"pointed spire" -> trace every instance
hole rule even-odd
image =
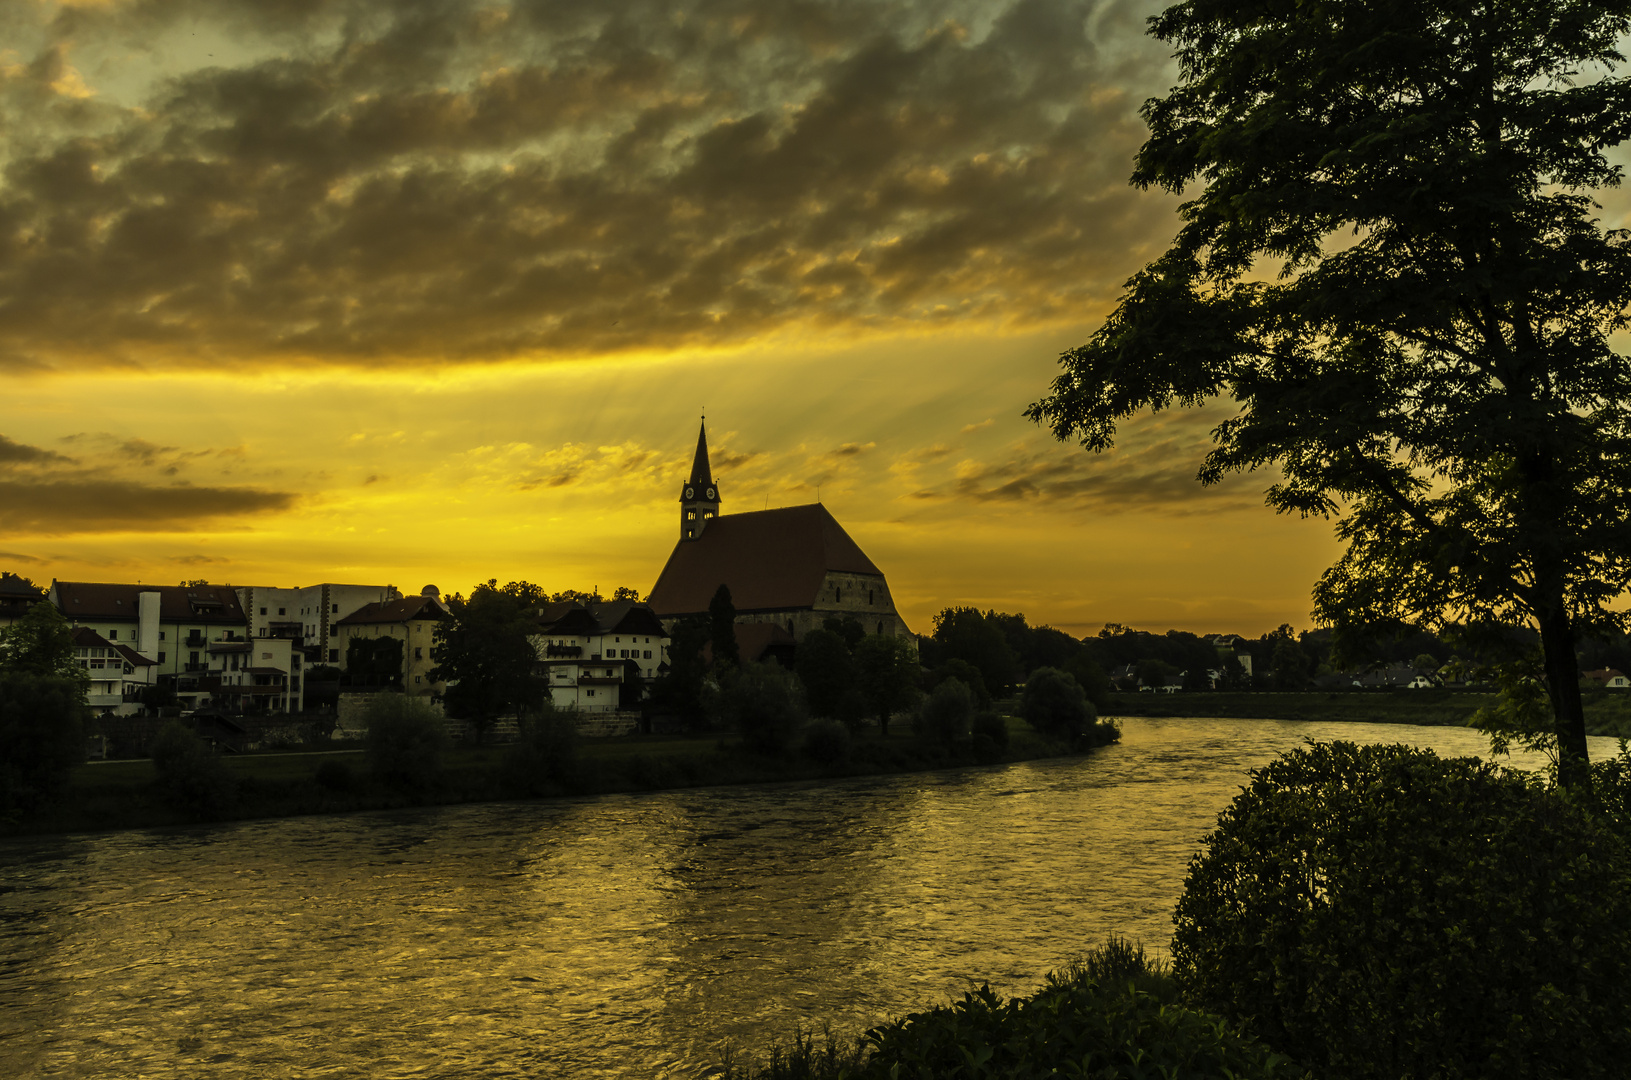
[[[700,428],[695,457],[689,483],[700,486],[709,485],[712,481],[710,464],[706,439],[705,418]]]

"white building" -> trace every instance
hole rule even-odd
[[[309,655],[314,663],[338,665],[343,662],[343,644],[335,628],[337,623],[370,604],[385,604],[403,597],[393,585],[360,585],[322,583],[298,588],[285,588],[262,586],[239,587],[236,591],[250,624],[250,635],[259,638],[290,638],[313,650]]]
[[[531,638],[537,658],[534,671],[547,682],[554,706],[590,714],[635,707],[644,696],[647,684],[667,668],[669,637],[651,607],[627,600],[586,607],[577,603],[546,604],[537,609],[539,632]]]

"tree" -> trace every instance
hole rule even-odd
[[[1038,731],[1071,743],[1084,735],[1088,726],[1097,719],[1084,691],[1070,674],[1051,668],[1039,668],[1028,677],[1021,698],[1021,715]]]
[[[0,670],[50,677],[63,678],[88,686],[88,674],[75,657],[71,626],[66,618],[51,603],[35,603],[10,626],[0,630]]]
[[[712,646],[713,661],[716,669],[740,666],[740,654],[734,631],[735,613],[730,591],[727,585],[720,584],[709,604],[709,639]]]
[[[975,608],[945,608],[934,619],[933,637],[939,648],[939,662],[949,659],[961,659],[980,669],[985,687],[993,695],[1005,693],[1021,676],[1020,663],[1004,631],[1001,619],[994,611],[983,614]]]
[[[400,688],[404,653],[403,640],[389,635],[375,638],[352,637],[348,640],[345,661],[346,675],[351,685],[381,686]],[[308,672],[307,682],[314,677]]]
[[[373,696],[366,711],[366,756],[374,778],[416,802],[428,798],[440,784],[443,774],[442,755],[448,744],[446,725],[430,702],[423,698],[397,693],[381,693]]]
[[[923,703],[918,715],[920,723],[920,735],[927,740],[949,748],[958,740],[969,735],[974,712],[974,697],[968,685],[956,678],[948,678],[939,684]]]
[[[625,586],[621,586],[614,589],[612,596],[612,602],[626,601],[640,602],[641,598],[639,591],[635,588]]]
[[[917,693],[916,684],[919,666],[911,645],[906,638],[883,635],[868,635],[857,644],[854,653],[859,672],[860,687],[869,705],[879,720],[882,734],[886,737],[891,716],[911,705]]]
[[[855,684],[857,676],[856,662],[843,638],[827,630],[811,630],[797,646],[795,669],[804,687],[810,708],[814,716],[840,718],[846,694]]]
[[[1270,659],[1270,675],[1275,689],[1285,691],[1301,690],[1307,686],[1310,660],[1302,649],[1289,624],[1283,624],[1268,637],[1272,644]]]
[[[83,680],[0,668],[0,818],[14,812],[28,813],[65,791],[73,767],[85,759],[83,729],[85,686]]]
[[[706,674],[702,652],[708,640],[708,624],[703,616],[690,616],[679,620],[671,627],[668,670],[657,679],[652,687],[649,707],[653,713],[668,712],[678,717],[687,729],[696,730],[702,728],[707,720],[704,692]]]
[[[772,663],[750,663],[731,675],[721,697],[722,719],[725,725],[739,732],[745,745],[759,753],[779,755],[788,751],[797,732],[804,726],[808,713],[801,686],[793,674]]]
[[[535,601],[526,583],[511,583],[502,588],[493,579],[475,588],[467,600],[456,593],[448,602],[449,616],[436,625],[431,656],[437,666],[428,675],[434,681],[447,680],[446,705],[449,714],[469,721],[478,741],[500,715],[532,707],[545,691],[532,672],[537,656],[530,638],[540,631],[527,612]]]
[[[846,615],[840,618],[835,616],[828,617],[823,620],[823,629],[840,637],[849,649],[853,650],[866,635],[866,631],[860,622],[853,616]]]
[[[1181,84],[1142,110],[1152,133],[1137,157],[1132,183],[1179,193],[1198,183],[1171,249],[1131,279],[1116,309],[1088,343],[1063,354],[1063,372],[1027,415],[1096,452],[1113,446],[1118,422],[1144,410],[1232,401],[1239,411],[1219,425],[1199,479],[1212,484],[1233,470],[1279,469],[1266,499],[1277,511],[1337,517],[1346,552],[1315,586],[1315,616],[1338,631],[1389,622],[1527,624],[1538,629],[1563,781],[1590,782],[1574,642],[1583,631],[1627,625],[1626,613],[1608,608],[1631,585],[1631,523],[1621,511],[1631,484],[1631,368],[1609,342],[1631,320],[1631,244],[1598,226],[1589,193],[1620,178],[1602,151],[1631,134],[1631,82],[1598,74],[1621,60],[1617,42],[1631,27],[1631,10],[1610,0],[1379,4],[1351,0],[1297,5],[1190,0],[1152,19],[1152,34],[1177,46]]]

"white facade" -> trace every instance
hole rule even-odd
[[[260,586],[243,587],[236,590],[250,625],[250,635],[259,638],[290,637],[305,645],[317,647],[317,664],[342,665],[344,644],[335,631],[334,624],[371,603],[383,603],[402,598],[395,586],[357,585],[322,583],[298,588],[283,588]]]

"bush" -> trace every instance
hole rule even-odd
[[[1543,789],[1531,778],[1470,759],[1443,760],[1414,748],[1334,743],[1293,751],[1255,773],[1192,862],[1175,915],[1174,967],[1191,1000],[1251,1025],[1257,1035],[1329,1080],[1368,1077],[1588,1077],[1620,1075],[1631,1041],[1631,861],[1610,819],[1561,791]]]
[[[374,695],[366,710],[367,734],[365,740],[366,755],[374,778],[401,794],[417,801],[429,796],[442,781],[442,755],[449,742],[444,721],[426,699],[397,693],[382,692]]]
[[[841,722],[834,720],[816,720],[805,729],[803,746],[804,754],[813,761],[825,765],[836,765],[846,760],[849,754],[851,742],[849,729]]]
[[[349,764],[343,761],[328,760],[321,763],[316,770],[314,778],[317,785],[329,791],[346,792],[352,790],[355,784],[355,777]]]
[[[986,987],[964,995],[962,1000],[873,1030],[866,1035],[874,1050],[859,1076],[868,1078],[982,1076],[1012,1080],[1064,1076],[1113,1079],[1133,1076],[1251,1080],[1298,1075],[1289,1061],[1217,1017],[1163,1000],[1160,996],[1138,989],[1135,979],[1146,972],[1118,971],[1113,978],[1097,978],[1085,965],[1048,977],[1044,986],[1033,995],[1005,1001]]]
[[[796,733],[803,727],[807,714],[802,687],[793,675],[777,665],[768,663],[757,663],[743,666],[722,693],[720,707],[724,723],[739,732],[746,747],[759,753],[780,755],[788,750]]]
[[[505,781],[512,790],[525,795],[536,796],[558,792],[575,779],[579,734],[576,714],[568,710],[558,710],[546,704],[538,715],[527,720],[522,731],[522,739],[506,751],[503,767]]]
[[[947,678],[938,685],[923,703],[916,716],[915,732],[928,741],[948,747],[958,740],[968,735],[974,708],[974,697],[968,685],[956,678]]]
[[[1025,720],[1041,733],[1071,744],[1085,735],[1096,716],[1084,692],[1073,676],[1056,668],[1040,667],[1031,673],[1023,689],[1020,711]]]
[[[151,754],[161,795],[168,804],[195,820],[210,821],[222,818],[237,800],[237,782],[217,753],[179,720],[171,720],[164,725],[152,743]]]
[[[985,710],[976,714],[972,721],[972,732],[975,738],[985,737],[1000,751],[1004,751],[1008,748],[1010,735],[1006,718],[992,710]]]
[[[72,767],[84,760],[84,738],[81,723],[83,711],[81,685],[73,679],[18,672],[0,672],[0,816],[31,812],[65,791]]]

